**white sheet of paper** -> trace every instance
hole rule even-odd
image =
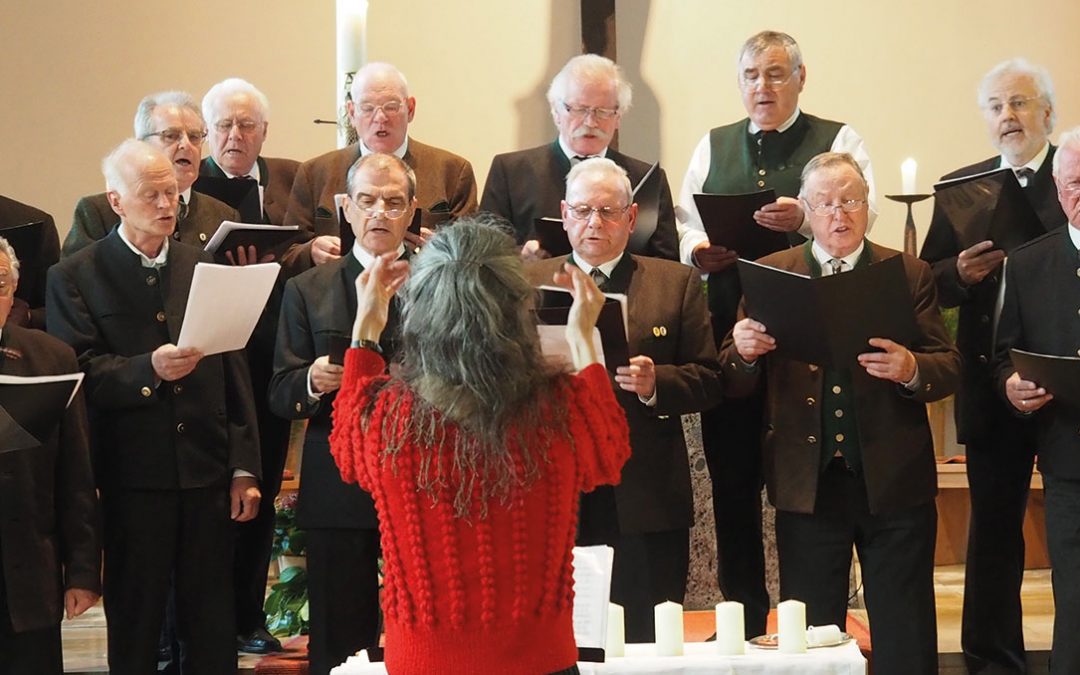
[[[540,339],[541,351],[546,360],[570,371],[574,371],[570,347],[565,335],[566,331],[566,325],[547,325],[541,324],[537,326]],[[600,363],[606,366],[601,340],[600,330],[594,327],[593,330],[592,341]]]
[[[608,609],[614,552],[611,546],[573,547],[574,588],[573,625],[576,644],[580,648],[606,648]]]
[[[178,347],[196,347],[206,356],[245,347],[268,299],[280,269],[279,263],[270,263],[241,266],[231,266],[201,262],[196,265],[187,302],[184,320],[177,343]]]
[[[84,372],[55,375],[35,376],[24,376],[6,375],[0,374],[0,385],[30,385],[35,384],[68,381],[73,381],[75,384],[70,394],[66,405],[69,406],[82,383],[84,378]]]

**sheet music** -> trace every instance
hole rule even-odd
[[[573,547],[574,591],[573,621],[575,640],[578,648],[591,648],[604,649],[606,645],[608,612],[614,551],[610,546]]]
[[[201,262],[196,265],[177,347],[197,347],[205,356],[244,348],[250,337],[266,304],[280,269],[280,264],[270,263],[241,266],[221,265]]]
[[[545,359],[567,370],[575,372],[569,343],[566,338],[566,325],[550,325],[538,324],[537,329],[539,334],[541,351]],[[599,328],[593,327],[592,342],[600,364],[606,365]]]

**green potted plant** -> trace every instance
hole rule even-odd
[[[305,532],[296,526],[296,493],[280,496],[277,501],[272,556],[279,561],[278,581],[272,586],[264,605],[264,610],[267,615],[267,628],[274,636],[281,637],[307,634],[309,617],[306,564],[305,554]]]

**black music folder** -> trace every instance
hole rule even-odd
[[[263,216],[261,208],[261,197],[258,182],[252,178],[235,178],[204,176],[199,176],[193,185],[194,190],[224,202],[239,212],[242,222],[249,223],[263,223]]]
[[[0,230],[0,235],[13,247],[21,265],[21,269],[25,272],[27,266],[35,263],[40,259],[42,246],[45,238],[45,221],[35,221]]]
[[[231,221],[224,221],[205,246],[205,250],[215,255],[216,262],[229,264],[225,254],[228,250],[235,252],[238,247],[254,246],[259,258],[271,253],[276,260],[286,251],[291,244],[301,241],[303,236],[299,231],[297,226],[280,226],[265,224],[236,223]]]
[[[596,326],[599,330],[606,368],[614,375],[618,366],[628,365],[630,356],[627,340],[625,309],[625,296],[613,294],[607,296],[598,318]],[[538,321],[543,324],[552,325],[566,325],[573,298],[569,292],[559,288],[543,286],[538,289],[541,293],[541,300],[536,311]]]
[[[45,442],[61,422],[65,410],[73,398],[83,378],[82,372],[65,375],[30,377],[0,375],[0,454],[13,451],[39,447]]]
[[[960,248],[965,249],[985,240],[993,240],[995,247],[1008,251],[1046,232],[1037,214],[1027,198],[1012,169],[1005,168],[958,178],[935,184],[935,202],[948,217]]]
[[[637,203],[638,208],[634,231],[630,234],[630,241],[634,246],[636,250],[644,250],[646,244],[655,232],[658,226],[660,194],[661,190],[661,172],[658,162],[653,164],[633,189],[632,203]]]
[[[571,254],[572,248],[562,220],[557,218],[545,218],[534,219],[534,232],[541,249],[548,252],[550,256],[556,257]]]
[[[775,338],[777,347],[773,354],[787,358],[828,367],[855,368],[857,354],[875,351],[867,342],[872,337],[886,338],[910,346],[919,334],[901,255],[844,273],[814,278],[777,269],[740,259],[738,268],[746,304],[746,314],[765,325],[768,334]]]
[[[1046,355],[1012,348],[1010,354],[1014,367],[1023,379],[1034,382],[1054,396],[1053,401],[1080,411],[1080,358],[1076,357]]]
[[[787,233],[774,231],[759,225],[753,220],[753,214],[762,207],[776,201],[775,191],[771,189],[758,192],[739,194],[707,194],[699,193],[692,195],[711,245],[718,245],[737,252],[741,259],[755,260],[771,253],[789,248],[790,244]]]

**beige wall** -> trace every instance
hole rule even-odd
[[[1022,7],[1005,0],[984,0],[976,5],[958,0],[913,0],[903,5],[835,0],[736,3],[707,0],[620,0],[618,4],[619,59],[635,81],[635,107],[623,124],[621,148],[645,159],[661,159],[677,193],[691,150],[708,128],[744,116],[734,79],[734,54],[744,37],[767,26],[790,32],[801,42],[809,77],[801,103],[808,112],[849,122],[864,136],[873,159],[880,194],[899,191],[899,163],[909,155],[919,160],[919,187],[927,191],[940,173],[992,154],[973,96],[978,77],[998,60],[1021,54],[1049,67],[1058,90],[1059,131],[1080,122],[1079,43],[1069,29],[1080,24],[1080,2],[1036,0]],[[36,3],[8,3],[0,33],[0,77],[5,95],[0,122],[6,140],[0,170],[0,192],[49,209],[65,231],[77,196],[102,190],[98,163],[104,152],[130,132],[134,107],[143,93],[166,88],[185,88],[200,97],[209,85],[231,74],[248,78],[266,91],[274,107],[266,154],[305,159],[335,146],[334,130],[310,124],[313,118],[334,115],[334,2],[190,0],[180,5],[131,0],[96,3],[44,0]],[[394,62],[405,71],[419,100],[413,135],[471,158],[482,186],[493,153],[545,142],[554,134],[543,95],[550,77],[578,49],[579,0],[479,0],[464,2],[370,0],[368,58]],[[874,236],[885,244],[900,245],[903,207],[885,201]],[[922,237],[930,215],[927,203],[915,213]],[[238,31],[246,46],[222,51],[212,46],[237,41]],[[171,55],[181,52],[191,55],[182,63]]]

